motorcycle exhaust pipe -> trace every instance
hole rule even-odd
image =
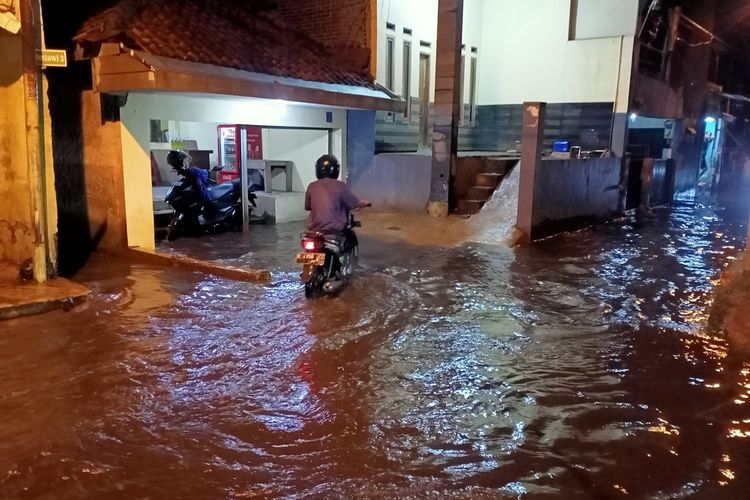
[[[344,281],[340,281],[336,280],[338,281],[330,281],[326,282],[323,286],[323,291],[326,293],[333,293],[338,292],[344,285]]]

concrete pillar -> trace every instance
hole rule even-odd
[[[450,189],[451,178],[455,173],[458,133],[458,125],[462,106],[460,87],[460,68],[463,16],[463,0],[439,0],[438,9],[438,26],[436,56],[435,98],[434,113],[433,146],[430,200],[428,206],[429,214],[436,217],[446,217],[449,213]]]
[[[131,177],[151,167],[149,158],[138,146],[136,141],[120,122],[103,121],[101,94],[88,90],[81,93],[82,149],[83,187],[87,201],[78,215],[84,224],[88,222],[88,229],[78,228],[89,236],[88,241],[80,243],[81,258],[83,262],[96,247],[112,251],[121,250],[127,246],[129,231],[138,231],[144,239],[153,238],[153,208],[150,181],[150,177],[140,178],[143,185],[138,186],[146,192],[140,219],[132,218],[133,227],[127,227],[126,206],[125,175]],[[132,245],[152,247],[137,239]],[[135,155],[133,159],[125,158],[126,154]],[[130,214],[134,213],[134,207],[130,206]]]
[[[649,210],[651,206],[651,196],[654,165],[654,160],[651,158],[644,158],[642,162],[641,173],[641,187],[640,204],[639,209],[645,210]]]
[[[546,103],[540,102],[524,102],[523,107],[524,111],[521,147],[522,151],[520,168],[521,168],[516,229],[516,233],[513,238],[515,244],[521,244],[530,243],[533,237],[533,216],[536,173],[541,157],[546,108]]]
[[[612,156],[624,159],[627,147],[629,120],[631,105],[631,95],[635,95],[634,88],[636,84],[637,74],[633,69],[638,67],[639,45],[635,42],[633,37],[620,37],[620,58],[616,91],[613,113],[610,150]]]
[[[629,114],[626,112],[616,112],[613,116],[613,120],[611,142],[611,155],[618,158],[624,158],[626,151],[628,139],[628,126]]]
[[[373,161],[375,153],[375,111],[367,110],[347,110],[346,147],[346,156],[345,160],[346,176],[345,181],[351,185],[356,184],[362,174],[369,168]]]
[[[28,194],[31,206],[33,236],[34,240],[33,261],[34,279],[40,283],[47,280],[47,258],[46,245],[47,237],[46,222],[47,216],[44,187],[46,183],[44,172],[45,145],[43,139],[43,94],[42,73],[36,62],[36,52],[41,49],[41,26],[35,20],[41,15],[37,1],[22,3],[21,10],[22,16],[23,60],[24,80],[26,91],[25,109],[26,123],[27,157],[30,186]]]

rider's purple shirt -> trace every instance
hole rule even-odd
[[[343,230],[346,224],[349,211],[357,207],[361,201],[349,190],[346,184],[338,180],[328,178],[324,178],[313,182],[308,186],[305,197],[305,209],[310,211],[307,223],[308,229],[325,233],[337,233]]]

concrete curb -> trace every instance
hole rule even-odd
[[[130,248],[126,255],[135,261],[152,265],[183,268],[187,270],[203,272],[221,277],[240,281],[253,282],[271,282],[272,276],[268,270],[249,269],[245,269],[217,264],[207,261],[192,258],[176,254],[163,253],[137,248]]]
[[[4,286],[2,296],[0,300],[0,320],[6,320],[20,317],[40,314],[59,309],[69,309],[87,301],[91,296],[91,290],[84,286],[61,278],[57,278],[45,283],[21,283]]]

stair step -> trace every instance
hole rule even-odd
[[[498,173],[504,175],[506,175],[509,168],[509,162],[504,160],[500,161],[494,160],[486,160],[484,164],[484,168],[485,172],[490,173]]]
[[[484,187],[496,188],[499,184],[502,178],[503,178],[503,174],[495,173],[479,173],[476,177],[476,185]]]
[[[486,200],[479,200],[461,199],[457,201],[456,212],[462,214],[474,214],[479,212],[484,204],[485,204]]]
[[[472,186],[468,188],[467,195],[469,199],[476,200],[487,200],[491,197],[493,192],[494,192],[495,188],[487,186]]]

